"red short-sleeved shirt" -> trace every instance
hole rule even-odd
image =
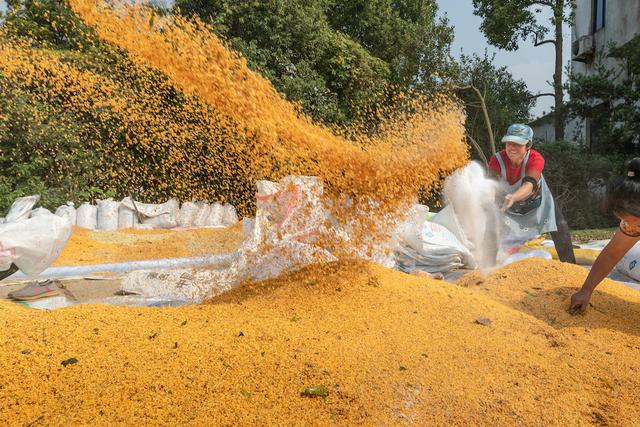
[[[530,148],[525,174],[526,175],[530,175],[536,172],[541,175],[545,163],[544,159],[540,153]],[[504,149],[498,153],[501,157],[506,168],[506,174],[508,183],[512,186],[514,184],[521,178],[522,164],[518,167],[514,167],[509,160]],[[495,172],[497,176],[502,177],[500,165],[495,155],[491,157],[488,165],[489,169]]]

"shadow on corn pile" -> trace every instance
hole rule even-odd
[[[455,284],[478,291],[501,303],[535,317],[556,329],[580,327],[607,330],[615,330],[627,334],[640,335],[640,293],[612,280],[606,280],[597,288],[592,297],[589,309],[584,315],[572,316],[568,311],[571,295],[579,289],[589,272],[583,268],[575,265],[554,261],[530,259],[515,263],[493,272],[483,279],[477,272],[470,273],[460,278]]]

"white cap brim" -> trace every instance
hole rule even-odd
[[[502,143],[511,142],[516,143],[522,145],[526,145],[529,141],[529,140],[516,136],[511,135],[507,135],[502,138]]]

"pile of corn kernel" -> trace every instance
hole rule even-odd
[[[640,298],[636,292],[608,281],[593,295],[593,305],[584,316],[572,317],[566,311],[571,293],[582,283],[586,270],[554,261],[526,260],[494,272],[483,280],[475,274],[462,278],[458,285],[400,273],[366,262],[345,262],[311,267],[273,280],[239,288],[202,305],[176,308],[129,308],[109,306],[75,306],[45,313],[0,301],[0,418],[10,425],[60,424],[145,425],[151,424],[238,425],[328,424],[497,425],[639,425],[640,417],[635,409],[640,397]]]
[[[233,252],[238,249],[243,238],[242,222],[233,226],[226,228],[197,228],[182,230],[152,229],[124,229],[116,231],[95,231],[78,227],[74,227],[73,233],[60,256],[53,265],[61,266],[108,263],[141,260],[146,260],[218,254]]]

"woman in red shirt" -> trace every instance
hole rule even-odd
[[[506,134],[502,139],[506,148],[492,156],[489,162],[489,172],[503,181],[507,192],[503,202],[503,208],[506,218],[507,238],[525,240],[547,232],[557,231],[553,198],[549,189],[544,180],[542,173],[545,162],[541,154],[531,148],[533,135],[533,131],[529,126],[522,124],[512,124],[508,129]]]

